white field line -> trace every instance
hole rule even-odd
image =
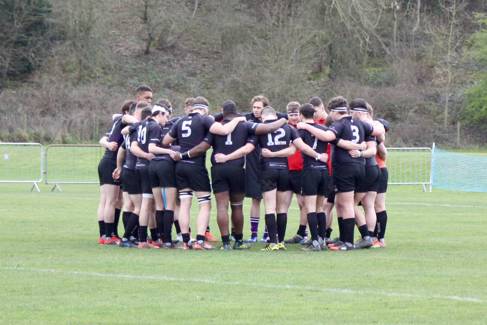
[[[451,295],[439,295],[435,294],[429,295],[413,294],[375,290],[362,290],[342,288],[320,288],[289,284],[262,284],[250,282],[228,281],[212,279],[196,278],[183,278],[160,275],[140,275],[116,273],[87,272],[85,271],[67,271],[55,269],[44,269],[16,267],[2,267],[1,270],[12,271],[20,271],[36,273],[43,273],[76,276],[99,277],[105,278],[135,280],[157,281],[164,282],[174,282],[195,283],[216,285],[223,286],[237,286],[250,287],[258,289],[262,288],[280,290],[290,290],[307,291],[324,293],[360,295],[374,296],[379,295],[387,297],[394,297],[412,299],[430,299],[456,301],[474,303],[485,303],[481,298]]]

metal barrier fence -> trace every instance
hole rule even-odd
[[[421,185],[424,191],[432,192],[432,159],[435,145],[434,142],[432,147],[394,147],[388,148],[387,165],[389,173],[389,185]]]
[[[38,143],[0,143],[0,147],[2,156],[0,162],[0,183],[33,183],[32,190],[39,190],[38,184],[43,181],[49,185],[54,185],[50,191],[61,190],[61,184],[98,184],[97,166],[104,152],[103,148],[96,144],[78,145],[68,145],[56,144],[44,146]],[[434,148],[434,143],[432,148],[426,147],[414,148],[388,148],[388,155],[387,164],[389,172],[389,185],[421,185],[424,191],[431,191],[432,187],[431,165]]]
[[[0,151],[1,155],[0,162],[0,183],[32,183],[31,191],[35,190],[40,192],[38,184],[43,180],[44,147],[39,143],[4,143],[0,142]]]

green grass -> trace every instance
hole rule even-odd
[[[329,252],[313,253],[302,252],[293,247],[289,251],[273,253],[260,252],[259,245],[246,252],[207,252],[123,249],[116,247],[102,247],[97,244],[96,210],[98,191],[97,186],[63,186],[64,192],[50,193],[45,185],[40,193],[30,193],[27,185],[0,185],[0,323],[74,323],[78,324],[173,323],[219,323],[370,324],[398,324],[415,323],[438,324],[485,324],[487,305],[487,255],[484,244],[487,233],[487,194],[438,191],[422,194],[420,187],[408,188],[392,187],[389,196],[388,248],[384,249],[338,253]],[[297,222],[297,211],[294,203],[289,218],[288,237],[295,233]],[[213,212],[211,225],[218,236]]]

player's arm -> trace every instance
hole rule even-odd
[[[262,135],[270,133],[276,130],[281,127],[287,123],[287,121],[285,118],[281,118],[271,123],[257,123],[255,129],[255,134],[258,135]]]
[[[230,121],[228,123],[222,124],[218,122],[214,122],[209,129],[210,132],[217,135],[221,135],[223,136],[227,135],[233,131],[237,125],[238,123],[246,121],[245,117],[241,116],[242,117],[238,117],[234,118]]]
[[[362,150],[350,150],[349,153],[352,157],[357,158],[361,157],[368,158],[375,156],[377,151],[377,144],[375,140],[371,141],[366,141],[367,146],[366,150],[360,151]]]
[[[278,150],[280,151],[273,152],[266,148],[263,148],[261,151],[262,156],[266,158],[284,158],[288,157],[292,155],[296,152],[296,148],[292,143],[290,146],[284,149]]]
[[[133,116],[128,114],[124,114],[122,117],[122,122],[125,124],[134,124],[138,122],[138,120]]]
[[[385,146],[384,142],[379,142],[381,143],[377,145],[377,152],[381,158],[385,160],[387,156],[387,148]]]
[[[307,123],[301,122],[297,123],[297,128],[306,130],[312,134],[315,137],[322,141],[327,142],[331,142],[335,140],[336,140],[336,135],[333,131],[327,130],[323,130],[319,128],[317,128]]]
[[[129,125],[125,127],[121,130],[121,134],[125,136],[129,134],[130,134],[130,130],[132,126],[130,125]]]
[[[154,155],[152,153],[148,153],[142,150],[139,146],[137,141],[133,141],[130,146],[130,152],[136,156],[136,157],[141,158],[148,160],[152,160],[154,157]]]
[[[348,140],[339,139],[336,144],[337,144],[337,146],[345,150],[366,150],[367,146],[366,142],[356,143],[353,142]]]
[[[383,125],[383,124],[378,121],[372,121],[371,125],[373,130],[372,131],[371,135],[377,137],[379,137],[385,134],[385,129]]]
[[[238,149],[227,155],[220,153],[215,154],[215,161],[218,163],[224,163],[228,161],[235,160],[243,157],[247,155],[252,152],[255,148],[255,145],[251,143],[246,143],[245,145]]]
[[[109,138],[107,136],[103,136],[99,141],[99,144],[105,148],[111,151],[116,151],[118,148],[118,143],[115,141],[108,141]]]
[[[150,153],[152,153],[155,155],[160,154],[158,155],[165,154],[171,154],[175,152],[171,149],[159,147],[154,143],[149,143],[148,149]]]
[[[115,180],[120,178],[122,168],[125,157],[126,151],[123,147],[119,147],[121,148],[118,151],[116,161],[116,167],[112,174],[113,179],[115,179]]]
[[[293,142],[294,146],[303,153],[307,155],[308,156],[315,158],[316,160],[320,160],[326,163],[328,159],[328,155],[325,153],[318,153],[303,141],[302,138],[296,138]]]

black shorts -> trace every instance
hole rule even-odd
[[[388,171],[386,167],[382,168],[380,168],[380,172],[377,190],[377,193],[385,193],[387,192],[388,184]]]
[[[149,170],[149,166],[141,166],[143,167],[138,167],[136,170],[138,174],[140,186],[141,188],[142,194],[152,194],[151,179],[150,180]]]
[[[149,167],[149,175],[151,183],[151,188],[176,188],[175,163],[171,160],[151,160]]]
[[[177,163],[175,168],[176,174],[176,181],[178,190],[188,188],[194,191],[203,192],[211,192],[211,188],[208,174],[207,170],[204,166],[180,162]]]
[[[245,171],[245,196],[251,198],[258,199],[262,199],[262,194],[261,181],[262,173],[260,169],[254,167],[247,164]]]
[[[103,185],[107,184],[112,185],[120,185],[120,181],[118,180],[114,180],[112,174],[113,172],[116,168],[116,161],[106,158],[102,158],[99,163],[98,168],[98,173],[100,186]]]
[[[268,168],[263,171],[262,176],[261,184],[262,192],[266,192],[271,191],[276,189],[281,192],[290,191],[289,172],[287,169],[276,169]]]
[[[356,192],[362,193],[369,192],[377,192],[379,181],[380,171],[378,166],[366,166],[365,169],[365,174],[364,178],[360,181],[357,187]]]
[[[333,204],[335,203],[335,196],[337,192],[336,191],[334,187],[333,191],[329,192],[328,191],[327,198],[327,202]],[[332,179],[332,177],[329,178]]]
[[[301,195],[303,191],[303,178],[302,180],[303,171],[299,171],[291,170],[293,171],[289,171],[289,179],[290,187],[293,192],[293,193]]]
[[[227,164],[219,164],[212,166],[211,170],[212,188],[214,193],[219,193],[228,191],[231,194],[236,194],[245,193],[245,174],[244,170],[242,166]]]
[[[365,175],[365,166],[361,164],[346,164],[340,165],[333,166],[333,173],[334,183],[338,192],[349,192],[354,191],[357,189],[359,182],[363,180]]]
[[[318,169],[308,168],[303,170],[302,177],[302,181],[303,185],[302,190],[303,196],[311,196],[315,195],[322,196],[327,196],[329,189],[329,177],[327,169]]]
[[[128,169],[123,167],[122,171],[121,176],[122,191],[127,192],[131,195],[142,194],[141,184],[140,182],[139,173],[135,170]]]

